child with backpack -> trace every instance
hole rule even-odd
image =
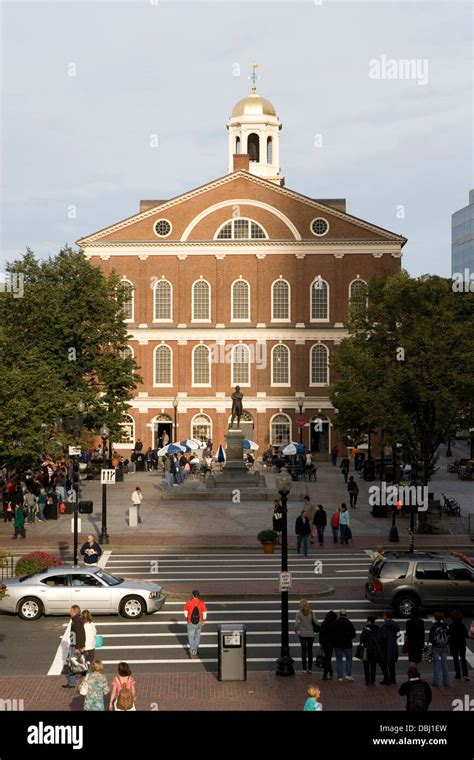
[[[432,699],[432,692],[428,683],[422,680],[420,674],[415,667],[408,668],[408,680],[402,684],[399,690],[399,695],[406,698],[406,710],[409,712],[427,712]]]
[[[439,612],[435,612],[434,616],[435,620],[430,630],[429,637],[429,641],[432,645],[433,653],[433,681],[432,685],[438,687],[440,684],[440,670],[442,670],[443,682],[443,686],[449,686],[448,655],[449,631],[447,623],[445,622],[443,613]]]
[[[112,689],[110,699],[109,710],[122,711],[136,711],[136,691],[135,680],[132,675],[131,669],[127,663],[121,662],[118,666],[118,676],[114,677],[112,685]]]

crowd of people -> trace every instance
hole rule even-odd
[[[316,539],[321,549],[325,544],[325,532],[328,525],[328,515],[322,504],[318,504],[316,508],[312,503],[309,495],[304,495],[303,500],[305,506],[296,519],[295,524],[296,550],[299,555],[302,549],[304,557],[308,557],[309,545],[314,544]],[[339,543],[346,546],[352,538],[352,533],[350,525],[350,514],[346,504],[342,503],[333,513],[329,521],[331,529],[333,543]],[[282,505],[279,500],[275,498],[273,513],[273,529],[278,535],[278,541],[282,530],[283,517]]]

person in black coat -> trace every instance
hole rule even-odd
[[[432,699],[432,690],[428,683],[422,680],[418,670],[414,667],[408,668],[408,681],[402,683],[398,693],[402,696],[406,696],[406,710],[410,712],[427,712]]]
[[[334,645],[334,627],[338,617],[334,611],[329,611],[326,616],[321,625],[319,635],[319,641],[322,652],[324,664],[323,665],[323,680],[330,680],[333,676],[333,670],[331,662]]]
[[[362,630],[360,639],[360,643],[364,648],[364,657],[363,662],[366,686],[374,686],[375,682],[377,662],[381,661],[380,652],[380,648],[378,638],[380,628],[376,623],[376,616],[368,616],[366,625]]]
[[[339,682],[343,680],[343,658],[345,658],[345,680],[349,681],[353,681],[352,674],[352,661],[353,657],[352,642],[356,635],[356,631],[352,623],[347,616],[347,610],[341,608],[340,616],[334,624],[333,637],[336,659],[336,669]]]
[[[308,540],[311,533],[311,525],[306,510],[303,510],[300,515],[296,520],[295,525],[295,531],[297,538],[297,553],[300,554],[301,546],[303,545],[304,556],[308,557]]]
[[[346,456],[341,460],[340,467],[341,471],[344,477],[345,482],[347,483],[348,479],[348,474],[350,466],[350,462],[349,458]]]
[[[450,652],[453,657],[455,672],[455,679],[461,680],[461,667],[464,681],[469,681],[468,672],[468,667],[466,659],[466,640],[469,634],[463,621],[463,617],[460,611],[454,610],[451,614],[451,623],[448,628],[449,632],[449,642]]]
[[[396,684],[396,673],[395,666],[399,656],[397,639],[400,629],[397,623],[393,619],[392,611],[385,611],[383,614],[384,620],[379,633],[379,642],[381,653],[381,664],[383,675],[383,679],[380,683],[384,685]]]
[[[324,547],[324,531],[327,524],[327,516],[326,512],[321,504],[319,504],[315,513],[313,520],[313,524],[315,525],[317,532],[318,540],[320,547]]]
[[[418,608],[414,608],[411,613],[409,618],[406,622],[406,647],[408,654],[409,666],[417,669],[422,660],[422,652],[425,640],[425,624],[419,613]]]

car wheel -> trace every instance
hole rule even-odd
[[[122,601],[120,611],[123,616],[130,619],[137,619],[143,616],[146,610],[145,602],[139,597],[129,596]]]
[[[42,616],[43,612],[43,605],[39,599],[32,597],[26,597],[19,602],[18,609],[18,614],[21,619],[31,621],[36,620]]]
[[[408,618],[414,609],[420,607],[420,601],[415,595],[411,594],[404,594],[397,597],[394,601],[394,608],[396,616]]]

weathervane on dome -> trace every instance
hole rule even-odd
[[[256,75],[256,69],[260,67],[260,64],[256,63],[252,63],[251,66],[253,70],[252,74],[247,78],[252,81],[252,93],[255,94],[256,92],[256,81],[261,78]]]

